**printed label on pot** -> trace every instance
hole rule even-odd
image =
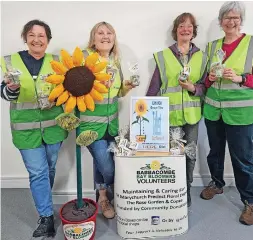
[[[89,222],[80,224],[67,224],[63,226],[63,228],[64,234],[67,239],[68,240],[78,240],[76,239],[83,240],[89,240],[93,234],[94,232],[95,227],[95,223],[93,221]]]

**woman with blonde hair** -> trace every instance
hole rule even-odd
[[[80,131],[90,130],[95,131],[99,134],[97,140],[87,147],[93,158],[94,172],[94,181],[99,194],[98,203],[100,206],[104,216],[109,219],[115,217],[115,212],[113,207],[110,203],[107,196],[107,189],[112,187],[114,180],[114,165],[113,154],[107,150],[111,142],[114,142],[114,137],[118,135],[118,98],[126,95],[130,89],[134,87],[129,80],[123,81],[123,75],[121,70],[118,46],[115,29],[108,23],[106,22],[100,22],[95,25],[91,31],[88,46],[83,52],[85,58],[96,51],[99,55],[99,61],[107,61],[108,63],[106,70],[107,73],[111,74],[111,79],[104,84],[108,87],[108,93],[102,95],[104,98],[102,102],[95,102],[96,106],[93,112],[89,110],[81,114],[81,120]]]

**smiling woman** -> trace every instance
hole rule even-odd
[[[204,110],[204,114],[210,148],[210,152],[207,158],[212,180],[206,188],[201,193],[202,198],[208,200],[212,199],[215,195],[223,193],[223,188],[225,184],[223,173],[224,172],[225,150],[227,141],[229,147],[236,185],[243,203],[245,207],[239,219],[240,222],[247,225],[253,225],[253,145],[253,46],[253,36],[240,32],[242,24],[245,18],[245,8],[243,2],[225,2],[220,9],[218,18],[221,27],[225,34],[224,38],[219,39],[209,42],[206,49],[210,58],[209,63],[208,75],[206,79],[206,84],[208,88],[205,99]],[[218,75],[213,65],[222,60],[222,74]],[[221,60],[218,53],[223,52],[224,57]]]
[[[108,93],[103,93],[103,101],[96,101],[95,109],[92,113],[89,109],[81,114],[81,122],[80,127],[81,131],[93,130],[98,133],[97,141],[96,141],[87,147],[93,157],[95,169],[94,176],[97,189],[99,193],[99,197],[98,202],[101,207],[103,215],[107,218],[113,218],[115,215],[114,208],[110,203],[107,196],[107,189],[112,187],[114,180],[114,164],[113,155],[107,150],[110,143],[114,141],[114,137],[118,134],[118,98],[124,96],[128,91],[134,87],[129,80],[124,80],[123,75],[121,70],[119,54],[117,39],[115,30],[108,22],[99,22],[91,30],[89,42],[87,48],[83,51],[85,58],[95,53],[99,55],[97,63],[104,61],[108,62],[105,72],[111,75],[110,79],[104,83],[108,89]]]
[[[50,62],[59,58],[56,56],[45,52],[52,37],[50,27],[45,23],[39,20],[31,20],[23,28],[21,35],[22,39],[28,45],[28,51],[23,51],[2,57],[1,65],[2,69],[5,74],[1,87],[1,97],[6,100],[11,101],[10,106],[10,118],[13,143],[19,150],[21,154],[26,168],[29,174],[30,187],[37,211],[40,217],[39,226],[33,233],[33,237],[51,236],[55,235],[52,195],[51,188],[53,187],[58,155],[62,142],[67,136],[67,132],[61,128],[56,123],[55,118],[64,112],[62,107],[49,102],[47,98],[52,90],[54,89],[54,85],[45,81],[44,77],[53,72]],[[17,83],[13,83],[12,75],[13,71],[19,72]]]
[[[205,90],[204,82],[207,62],[206,54],[205,54],[191,42],[197,35],[197,26],[195,17],[190,13],[181,13],[174,21],[172,32],[172,37],[176,42],[172,46],[154,54],[155,60],[157,65],[150,84],[147,96],[155,96],[159,94],[162,96],[169,97],[169,110],[170,124],[171,128],[176,127],[182,127],[185,134],[184,138],[188,143],[193,142],[197,143],[198,135],[198,124],[201,118],[201,106],[200,97],[204,94]],[[192,205],[191,204],[190,188],[193,180],[193,173],[196,160],[186,156],[187,184],[187,196],[188,206]]]
[[[39,20],[33,20],[26,24],[21,34],[21,36],[28,47],[28,53],[32,55],[37,59],[39,59],[44,55],[47,48],[48,44],[52,38],[51,31],[48,25],[43,26],[37,21]]]

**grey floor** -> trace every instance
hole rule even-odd
[[[229,187],[225,188],[225,193],[216,197],[210,201],[206,201],[199,198],[199,195],[202,188],[198,187],[194,187],[192,190],[192,199],[193,203],[189,210],[189,228],[188,233],[180,236],[163,238],[157,238],[161,240],[217,240],[253,240],[253,226],[245,226],[239,223],[238,220],[244,205],[240,202],[238,191],[233,187]],[[30,193],[28,189],[2,189],[1,204],[1,240],[32,240],[32,231],[36,228],[37,216]],[[105,220],[99,213],[97,221],[97,227],[95,240],[116,240],[121,239],[117,234],[115,220]],[[56,215],[57,221],[56,220],[57,234],[54,240],[64,240],[64,238],[60,220],[58,215]],[[60,205],[55,205],[55,212],[58,212]],[[39,240],[44,240],[48,238],[35,238]]]

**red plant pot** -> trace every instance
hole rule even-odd
[[[72,200],[66,203],[61,207],[60,212],[60,217],[62,221],[63,230],[65,238],[65,240],[77,240],[75,239],[82,240],[94,240],[95,236],[96,226],[96,219],[98,211],[98,206],[96,202],[90,199],[84,198],[83,199],[83,200],[90,203],[96,207],[96,210],[93,216],[85,220],[79,221],[75,221],[77,222],[66,220],[62,215],[62,211],[65,206],[70,203],[75,202],[76,202],[76,200]]]

